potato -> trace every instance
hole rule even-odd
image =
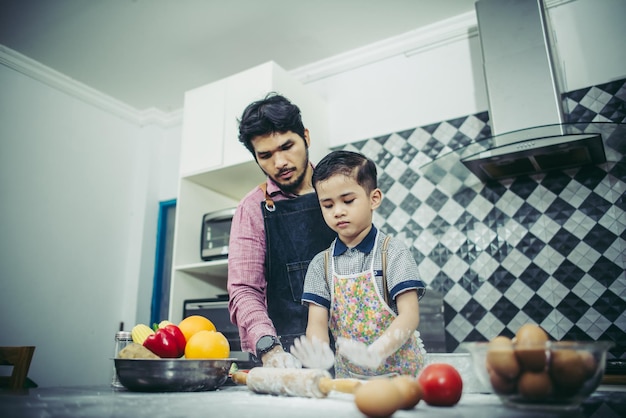
[[[158,359],[159,357],[148,349],[142,345],[137,343],[131,343],[125,347],[119,352],[118,356],[119,358],[130,359],[142,358],[149,359]]]

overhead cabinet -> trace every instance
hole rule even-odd
[[[178,192],[174,240],[169,317],[174,323],[182,319],[183,304],[186,299],[207,298],[226,293],[227,259],[203,261],[200,256],[200,248],[202,217],[206,213],[233,207],[254,187],[266,179],[259,168],[250,153],[238,140],[238,121],[245,107],[251,102],[262,99],[270,92],[276,92],[283,95],[300,107],[305,127],[309,129],[312,138],[311,159],[315,162],[328,152],[328,121],[326,104],[321,98],[274,62],[269,62],[218,81],[189,91],[185,94]]]

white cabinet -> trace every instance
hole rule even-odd
[[[224,130],[224,105],[225,83],[217,82],[186,92],[184,103],[184,122],[183,120],[180,165],[181,175],[189,175],[207,170],[207,168],[220,166],[222,162]]]
[[[218,81],[189,91],[185,95],[180,163],[179,183],[175,227],[170,298],[169,319],[174,322],[181,321],[184,301],[188,299],[206,298],[226,293],[227,260],[205,262],[200,259],[200,240],[202,217],[205,213],[236,206],[239,200],[255,186],[266,179],[249,152],[238,140],[238,121],[245,107],[253,101],[262,99],[270,92],[276,92],[283,95],[300,107],[304,124],[310,131],[312,140],[311,159],[315,162],[328,152],[328,120],[324,101],[273,62],[269,62]]]

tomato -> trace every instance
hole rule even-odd
[[[463,384],[462,379],[458,371],[451,365],[444,363],[433,363],[424,368],[418,377],[418,380],[421,386],[423,394],[423,398],[426,403],[433,406],[454,406],[461,398]]]

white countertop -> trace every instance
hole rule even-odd
[[[225,386],[215,391],[186,393],[139,393],[100,387],[36,388],[24,393],[0,392],[0,417],[131,417],[135,418],[180,417],[258,418],[269,417],[275,418],[288,417],[318,418],[323,416],[363,418],[363,414],[356,408],[352,395],[332,392],[327,398],[319,399],[280,397],[253,393],[244,386]],[[394,418],[418,417],[423,418],[457,418],[461,417],[484,418],[498,417],[507,418],[537,417],[537,411],[523,411],[503,406],[494,394],[464,393],[459,403],[452,407],[431,407],[421,401],[414,410],[395,412]],[[619,418],[626,416],[626,391],[607,392],[597,391],[581,408],[567,413],[567,418],[582,417]],[[541,417],[553,417],[564,416],[552,412],[542,411]]]

